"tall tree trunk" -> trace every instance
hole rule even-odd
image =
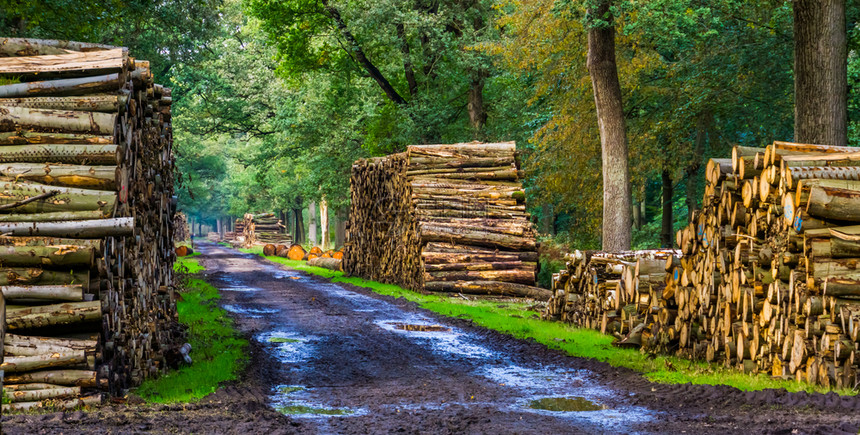
[[[293,211],[295,224],[293,238],[296,244],[303,244],[305,241],[304,229],[303,214],[302,216],[303,210],[302,208],[294,208]]]
[[[320,203],[320,213],[321,235],[321,247],[325,250],[329,249],[330,242],[329,237],[329,219],[328,206],[326,200],[322,199]]]
[[[685,169],[686,181],[686,195],[685,199],[688,212],[688,221],[690,221],[695,210],[699,209],[698,200],[698,175],[700,168],[707,138],[707,129],[710,120],[710,116],[707,112],[698,116],[696,136],[694,144],[693,157],[689,166]]]
[[[473,129],[474,140],[480,139],[482,129],[487,119],[487,113],[484,104],[483,92],[485,84],[486,72],[483,71],[473,72],[473,77],[470,86],[468,97],[468,111],[471,125]]]
[[[632,209],[633,224],[634,228],[638,230],[642,228],[642,215],[641,210],[640,203],[634,203]]]
[[[843,146],[847,144],[847,46],[845,0],[793,0],[794,20],[795,131],[795,141],[800,142]]]
[[[661,247],[668,248],[672,247],[673,237],[673,200],[673,183],[671,175],[667,167],[662,170],[662,209],[661,232]]]
[[[417,94],[418,86],[415,76],[414,69],[411,59],[410,49],[407,36],[406,35],[404,23],[399,23],[396,25],[398,38],[400,39],[400,46],[403,57],[404,68],[404,72],[408,85],[410,96],[414,98]]]
[[[587,64],[593,88],[602,147],[603,189],[603,221],[602,225],[603,249],[609,251],[629,250],[631,242],[631,196],[628,166],[628,151],[620,85],[618,77],[615,52],[615,31],[610,12],[611,0],[603,0],[596,9],[589,10],[589,14],[594,17],[608,17],[609,25],[592,23],[588,31],[588,43]]]
[[[550,235],[554,235],[554,224],[555,218],[552,205],[548,203],[542,204],[540,226],[540,232],[544,234]]]
[[[318,223],[317,218],[316,203],[312,201],[308,207],[309,216],[308,217],[309,221],[308,228],[308,240],[311,246],[318,246],[318,240],[317,233]]]
[[[346,233],[346,224],[349,218],[348,209],[341,207],[336,211],[337,221],[335,227],[335,249],[343,247],[345,243]]]

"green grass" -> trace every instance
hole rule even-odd
[[[178,272],[192,274],[201,272],[206,269],[198,263],[198,259],[191,258],[202,254],[198,252],[196,252],[184,257],[178,257],[174,265],[174,270]]]
[[[219,308],[217,302],[221,298],[216,288],[199,279],[191,279],[186,290],[181,293],[182,298],[177,303],[177,309],[180,322],[188,326],[188,342],[192,345],[191,357],[194,363],[153,380],[146,381],[137,389],[137,394],[150,402],[161,403],[193,402],[215,391],[222,382],[236,379],[246,361],[245,352],[248,342],[240,336],[234,327],[232,320],[223,309]]]
[[[617,367],[626,367],[641,373],[652,382],[667,384],[680,384],[684,383],[732,386],[744,391],[754,391],[772,388],[784,388],[789,391],[828,392],[823,388],[803,383],[772,378],[764,374],[745,374],[722,366],[668,356],[650,356],[633,349],[619,348],[612,345],[614,338],[594,330],[574,327],[565,323],[541,320],[537,312],[528,310],[529,304],[486,300],[464,300],[435,295],[427,295],[404,289],[399,286],[375,282],[353,277],[344,277],[343,273],[310,266],[301,261],[294,261],[278,257],[264,257],[271,261],[313,274],[329,278],[334,282],[341,282],[367,288],[379,294],[410,300],[429,310],[446,316],[467,319],[480,326],[491,329],[522,339],[532,339],[550,348],[562,350],[572,356],[596,359]],[[841,395],[857,395],[856,391],[845,389],[834,391]],[[253,248],[241,251],[262,256],[262,248]]]

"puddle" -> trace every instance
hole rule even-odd
[[[571,412],[598,411],[608,409],[607,406],[598,404],[582,397],[548,397],[534,400],[529,403],[528,407],[534,409],[558,412]]]
[[[283,395],[287,395],[293,393],[305,390],[305,387],[301,386],[291,385],[282,385],[278,387],[278,392]]]
[[[390,324],[395,328],[401,330],[409,331],[426,332],[451,332],[451,328],[446,327],[441,325],[414,324],[394,322]]]
[[[319,408],[302,405],[283,405],[276,408],[282,414],[294,416],[299,415],[309,415],[332,416],[343,416],[355,414],[355,411],[341,408]]]
[[[340,407],[331,407],[310,402],[306,400],[312,391],[303,386],[297,385],[280,385],[275,388],[276,392],[272,397],[272,407],[282,414],[299,417],[332,417],[361,415],[366,414],[366,410]]]
[[[314,337],[304,337],[294,333],[282,331],[274,331],[261,334],[256,337],[256,341],[270,346],[272,354],[282,363],[301,363],[307,360],[313,355],[315,346],[312,342],[317,339]]]
[[[256,292],[260,290],[261,289],[248,287],[228,286],[224,286],[226,287],[219,287],[219,290],[223,291],[240,292]]]
[[[279,311],[275,309],[257,308],[252,308],[242,307],[235,305],[229,304],[221,305],[226,311],[237,314],[242,314],[248,317],[253,318],[259,318],[267,314],[274,314]]]

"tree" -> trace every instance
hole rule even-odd
[[[601,0],[589,10],[590,24],[588,31],[588,44],[587,65],[591,77],[601,141],[603,184],[603,249],[609,251],[629,250],[631,242],[630,202],[631,197],[628,167],[628,150],[621,90],[615,56],[615,31],[611,0]]]
[[[845,146],[847,142],[847,47],[845,0],[795,0],[793,4],[794,19],[795,129],[795,140],[801,142]]]

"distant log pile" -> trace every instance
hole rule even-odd
[[[618,335],[625,344],[717,362],[748,372],[764,372],[780,378],[793,379],[832,388],[855,388],[858,368],[857,346],[860,341],[860,215],[860,171],[856,165],[860,155],[855,148],[775,142],[766,148],[735,147],[731,159],[711,159],[707,166],[707,183],[702,210],[676,235],[683,257],[668,257],[663,263],[665,273],[659,272],[659,262],[631,260],[620,266],[620,273],[609,276],[591,276],[579,272],[583,260],[572,259],[567,269],[554,276],[554,296],[545,315]],[[601,287],[607,291],[592,296],[579,290]],[[582,284],[584,279],[597,279],[596,284]]]
[[[291,236],[285,232],[285,227],[281,221],[272,213],[253,215],[254,227],[254,236],[256,241],[260,243],[282,245],[288,245],[292,244]]]
[[[235,224],[234,231],[225,236],[225,239],[232,240],[238,240],[241,235],[242,246],[249,248],[252,246],[261,244],[266,245],[284,245],[288,247],[292,244],[292,238],[286,231],[285,224],[272,213],[265,213],[256,215],[248,213],[243,216],[243,219],[236,219]]]
[[[0,259],[3,269],[0,289],[8,302],[4,353],[5,393],[13,401],[2,408],[20,410],[52,404],[62,408],[99,402],[101,390],[118,394],[167,368],[181,332],[177,329],[173,283],[174,216],[172,135],[170,123],[170,90],[153,83],[148,62],[130,58],[126,49],[77,42],[15,39],[0,39],[0,109]]]
[[[407,152],[386,157],[359,161],[353,165],[351,181],[352,206],[348,226],[343,269],[348,274],[419,290],[548,298],[549,292],[534,287],[538,256],[534,230],[525,209],[524,196],[515,150],[515,143],[492,144],[421,145],[408,147]]]

